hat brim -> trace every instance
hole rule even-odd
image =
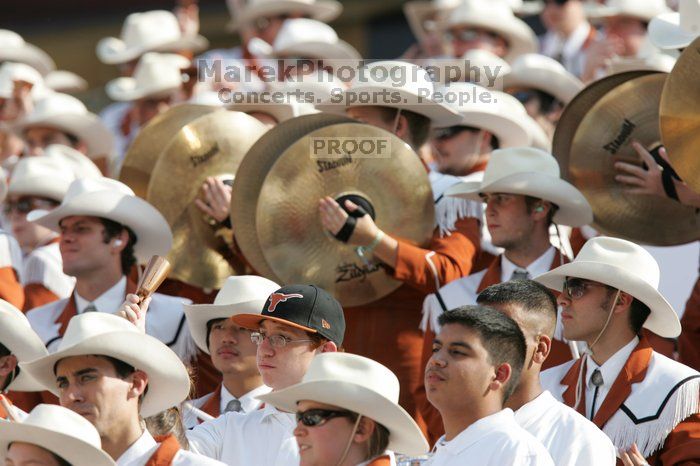
[[[78,195],[67,202],[48,212],[42,211],[33,211],[28,214],[27,219],[38,224],[60,233],[60,228],[59,224],[62,219],[71,216],[90,216],[106,218],[127,226],[133,230],[137,237],[134,247],[134,252],[138,260],[145,263],[154,255],[167,255],[172,246],[172,235],[169,225],[157,209],[145,201],[135,196],[126,195],[112,191],[99,191]]]
[[[34,68],[43,76],[56,69],[55,61],[45,52],[39,48],[31,44],[26,43],[20,47],[8,47],[0,49],[0,61],[3,61],[24,63]]]
[[[103,63],[110,65],[116,65],[126,63],[137,59],[148,52],[178,52],[184,50],[190,50],[194,52],[199,52],[204,50],[209,46],[209,41],[204,37],[199,35],[191,37],[185,37],[155,46],[143,47],[134,47],[128,48],[124,42],[120,39],[115,37],[109,37],[101,39],[98,43],[96,49],[96,53],[99,60]]]
[[[20,442],[35,445],[54,453],[73,465],[86,464],[93,466],[112,466],[116,464],[106,452],[79,438],[70,435],[29,424],[24,424],[20,422],[0,422],[0,460],[4,463],[10,443]]]
[[[520,87],[536,89],[554,96],[558,100],[566,105],[583,89],[584,85],[582,82],[573,76],[556,72],[557,71],[542,69],[529,69],[518,72],[513,72],[506,74],[503,80],[503,85],[504,89],[512,87]]]
[[[276,15],[292,11],[299,12],[312,19],[327,23],[335,19],[342,13],[343,7],[341,3],[333,0],[322,0],[311,3],[305,3],[287,0],[279,1],[269,2],[247,6],[242,9],[238,18],[233,18],[227,25],[226,29],[231,32],[235,32],[243,25],[248,24],[257,18]]]
[[[27,363],[21,364],[21,368],[29,372],[46,389],[57,395],[54,367],[60,360],[74,356],[104,355],[112,357],[145,372],[148,377],[148,390],[143,397],[140,412],[143,417],[149,417],[176,405],[186,399],[189,393],[190,383],[186,368],[175,353],[154,337],[138,332],[111,332],[84,339],[80,343]]]
[[[159,86],[151,85],[144,87],[139,87],[136,79],[129,77],[121,77],[108,82],[105,87],[106,94],[113,100],[120,101],[133,101],[149,97],[155,97],[168,95],[180,89],[181,83],[169,83]]]
[[[551,202],[557,205],[558,209],[553,218],[554,223],[575,227],[587,225],[593,221],[593,215],[591,207],[585,197],[572,185],[566,181],[545,174],[533,172],[526,172],[503,177],[491,183],[466,182],[457,184],[447,189],[444,195],[480,201],[479,193],[505,193],[531,196]]]
[[[648,27],[649,40],[656,46],[663,50],[680,49],[688,47],[699,35],[685,32],[680,26],[680,13],[672,12],[659,15],[651,20]]]
[[[444,27],[448,29],[465,26],[470,27],[477,27],[492,31],[505,38],[508,44],[508,52],[504,58],[508,63],[512,63],[518,57],[525,54],[538,52],[538,45],[537,38],[532,29],[523,21],[515,17],[511,20],[506,22],[498,22],[491,18],[475,16],[468,21],[461,21],[454,23],[449,23]]]
[[[23,131],[31,127],[39,127],[43,126],[47,127],[56,128],[71,134],[84,141],[87,146],[89,158],[95,158],[101,156],[110,156],[114,147],[114,136],[107,127],[102,124],[98,116],[90,113],[83,115],[67,115],[49,116],[41,118],[33,118],[19,122],[13,127],[17,131]]]
[[[194,341],[198,348],[204,352],[210,354],[207,344],[207,323],[212,320],[217,319],[226,319],[241,314],[247,314],[262,309],[267,300],[263,299],[240,303],[223,305],[209,304],[205,304],[193,305],[183,304],[184,310],[189,328]]]
[[[259,314],[239,314],[231,317],[231,319],[235,324],[247,329],[257,331],[260,327],[260,323],[265,320],[269,320],[312,333],[318,333],[318,331],[309,327],[298,324],[285,319]]]
[[[70,185],[71,181],[65,178],[57,177],[50,178],[41,176],[33,176],[20,179],[12,179],[8,188],[8,194],[16,195],[37,196],[52,199],[58,202],[61,202]]]
[[[318,42],[306,42],[275,51],[274,55],[279,58],[292,57],[314,58],[324,60],[359,60],[362,58],[359,52],[347,42],[339,39],[336,43]]]
[[[606,5],[586,3],[584,6],[584,10],[589,20],[600,20],[613,17],[620,16],[635,18],[648,23],[657,15],[646,15],[642,14],[638,11],[621,9]]]
[[[666,299],[653,287],[625,268],[603,263],[573,260],[574,262],[562,265],[534,279],[552,290],[562,291],[565,277],[573,277],[586,279],[606,284],[631,295],[642,302],[650,308],[651,312],[643,327],[665,338],[675,338],[681,333],[681,326],[678,316]]]
[[[295,111],[292,104],[272,104],[258,103],[234,104],[229,105],[225,107],[229,110],[246,113],[253,112],[265,113],[270,115],[276,119],[278,123],[288,120],[296,116]]]
[[[40,337],[29,327],[16,319],[10,318],[5,318],[0,313],[0,343],[10,350],[11,354],[15,355],[20,363],[34,360],[48,355],[48,352]],[[6,389],[16,391],[42,391],[45,389],[43,385],[34,379],[30,374],[25,371],[20,370],[19,374],[9,385]]]
[[[68,93],[81,92],[87,90],[89,86],[87,80],[72,72],[64,70],[56,70],[48,73],[44,78],[45,85],[53,91],[64,93]]]
[[[327,101],[316,105],[317,110],[334,114],[346,115],[346,108],[365,106],[382,106],[411,111],[429,118],[433,126],[444,127],[459,125],[462,119],[461,115],[455,110],[447,106],[404,90],[387,87],[373,86],[363,86],[343,91],[342,103],[334,103]],[[357,95],[379,96],[388,91],[392,93],[392,100],[395,94],[401,102],[397,104],[392,103],[374,102],[364,103]],[[346,103],[349,98],[353,102],[348,105]],[[333,101],[338,100],[338,96],[334,96]]]
[[[460,124],[464,126],[471,126],[485,130],[493,134],[499,140],[499,147],[503,149],[513,147],[528,146],[531,141],[531,137],[528,128],[522,125],[522,119],[510,113],[497,113],[482,111],[470,111],[461,114],[462,118]]]
[[[374,391],[360,385],[351,384],[346,382],[328,380],[305,382],[258,397],[264,402],[270,404],[281,410],[289,412],[296,412],[298,401],[307,400],[337,406],[365,416],[386,427],[390,431],[388,449],[397,452],[413,456],[425,454],[429,447],[419,427],[407,412],[397,404]]]

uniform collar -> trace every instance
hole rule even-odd
[[[472,424],[449,442],[444,442],[444,435],[437,443],[439,449],[444,449],[449,453],[456,456],[477,442],[481,440],[483,436],[496,429],[506,428],[511,424],[515,424],[514,415],[513,410],[506,408],[498,412],[478,420]]]
[[[603,383],[602,387],[606,388],[610,388],[632,353],[634,349],[639,343],[639,339],[636,335],[631,341],[619,350],[602,365],[600,366],[587,354],[586,373],[586,381],[588,389],[593,389],[596,387],[592,382],[592,374],[597,369],[600,371],[603,378]]]
[[[140,464],[136,461],[148,454],[157,444],[157,443],[146,428],[142,434],[137,441],[132,444],[117,460],[117,465]]]
[[[530,278],[536,277],[550,271],[557,250],[551,245],[544,253],[528,265],[525,269],[528,273]],[[513,263],[503,254],[501,257],[501,282],[505,282],[509,280],[516,269],[523,269]]]
[[[106,291],[96,299],[92,301],[89,301],[79,295],[76,290],[75,297],[77,312],[79,314],[83,313],[86,307],[91,303],[96,307],[97,311],[112,313],[118,310],[120,305],[122,304],[126,295],[126,289],[127,283],[126,276],[122,276],[120,280],[112,287]]]
[[[261,403],[256,397],[269,393],[271,389],[265,385],[261,385],[243,395],[238,399],[241,403],[241,407],[244,413],[248,413],[254,411],[259,407]],[[237,398],[227,390],[222,383],[221,390],[220,412],[223,413],[228,403]]]

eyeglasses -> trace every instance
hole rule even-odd
[[[259,346],[267,338],[272,347],[279,348],[285,347],[288,343],[297,343],[311,342],[315,341],[310,339],[298,340],[293,340],[285,336],[277,334],[268,335],[264,333],[260,332],[252,332],[250,336],[252,342]]]
[[[29,197],[21,198],[16,201],[11,201],[7,200],[4,204],[3,211],[5,215],[9,215],[13,210],[21,214],[26,214],[34,210],[42,208],[47,208],[56,207],[57,203],[47,200],[37,199]]]
[[[445,32],[446,40],[451,41],[458,40],[464,42],[470,42],[478,40],[497,40],[500,36],[494,32],[478,29],[456,29]]]
[[[322,425],[329,420],[333,418],[340,417],[354,418],[356,414],[350,411],[340,410],[309,409],[303,412],[297,412],[296,415],[297,422],[301,422],[304,426],[313,427]]]
[[[607,285],[606,285],[577,278],[570,278],[565,280],[564,285],[563,292],[571,299],[578,299],[582,297],[586,292],[588,288],[593,287],[600,287],[611,288]]]

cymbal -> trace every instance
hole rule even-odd
[[[700,157],[698,151],[700,144],[700,115],[697,109],[697,103],[700,98],[700,90],[697,84],[697,79],[700,68],[700,38],[692,42],[683,52],[677,61],[667,80],[662,93],[660,112],[660,120],[662,140],[666,148],[671,165],[678,174],[695,192],[700,193]]]
[[[339,201],[349,195],[361,199],[371,206],[378,227],[393,237],[399,237],[415,245],[423,245],[430,241],[435,225],[432,191],[425,168],[416,154],[405,142],[387,131],[366,124],[342,123],[318,129],[305,135],[281,154],[266,176],[257,202],[257,227],[259,242],[266,260],[283,282],[314,283],[329,291],[345,306],[357,306],[377,300],[397,289],[402,283],[392,278],[378,260],[371,259],[365,262],[357,255],[355,248],[336,240],[323,227],[319,219],[318,202],[326,195]],[[351,141],[334,156],[326,149],[309,153],[316,141]],[[386,141],[386,153],[367,142],[366,153],[353,144],[358,141]]]
[[[571,177],[565,167],[569,167],[570,152],[572,141],[581,121],[595,103],[611,90],[621,84],[632,79],[649,74],[649,71],[632,71],[609,76],[596,81],[591,84],[578,93],[566,106],[555,129],[552,146],[552,152],[561,167],[561,175],[566,181],[571,181]]]
[[[629,80],[611,90],[596,102],[581,121],[572,141],[568,171],[573,183],[586,197],[593,208],[594,216],[593,226],[603,233],[651,245],[666,246],[686,243],[698,239],[700,230],[700,216],[695,210],[665,197],[650,195],[632,194],[625,191],[625,186],[615,181],[614,162],[622,161],[641,165],[641,161],[631,144],[634,139],[650,150],[660,145],[659,104],[667,73],[653,73]]]
[[[258,241],[256,222],[258,199],[265,177],[279,156],[293,143],[309,132],[322,127],[339,123],[352,123],[357,121],[344,116],[327,114],[313,114],[299,117],[282,122],[274,127],[264,135],[255,143],[241,163],[238,169],[238,177],[233,187],[231,209],[231,221],[236,241],[246,259],[258,274],[283,285],[283,283],[268,264]]]
[[[130,145],[123,161],[118,180],[128,185],[140,198],[146,198],[147,191],[151,173],[163,148],[180,129],[192,120],[215,111],[223,111],[223,109],[209,106],[189,104],[181,104],[173,107],[149,121],[147,125],[140,130],[136,137]]]
[[[243,157],[256,140],[266,132],[267,127],[256,119],[244,113],[229,111],[216,111],[192,120],[178,131],[162,152],[153,170],[147,193],[147,200],[161,212],[173,230],[174,242],[173,248],[168,258],[173,265],[172,277],[190,284],[207,289],[219,289],[228,275],[235,274],[226,260],[231,250],[222,238],[217,237],[209,219],[194,205],[194,201],[200,194],[201,187],[207,177],[216,176],[233,180]]]

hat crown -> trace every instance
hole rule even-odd
[[[22,158],[13,169],[8,189],[8,193],[12,194],[17,193],[41,195],[45,193],[45,186],[52,186],[56,192],[62,192],[64,196],[75,177],[74,173],[56,158],[43,155],[34,157]],[[35,191],[28,192],[27,187],[30,183]],[[58,199],[60,201],[62,197]]]
[[[14,320],[19,323],[23,326],[27,327],[27,329],[31,329],[31,325],[26,316],[19,310],[14,306],[8,302],[4,300],[0,299],[0,322],[4,319],[10,319]]]
[[[513,62],[511,66],[511,73],[516,74],[530,69],[541,70],[561,74],[569,74],[562,64],[550,57],[536,53],[529,53],[517,57]]]
[[[68,146],[57,144],[51,144],[44,149],[43,156],[55,160],[62,165],[67,168],[72,172],[74,178],[101,178],[102,175],[98,167],[84,154]]]
[[[536,173],[551,176],[556,178],[560,178],[560,171],[559,166],[556,160],[551,154],[539,149],[524,147],[495,150],[493,151],[485,170],[482,185],[489,185],[499,180],[513,175],[527,173]]]
[[[680,26],[683,31],[693,34],[700,34],[700,0],[680,0],[678,11],[679,11],[680,21]]]
[[[163,54],[150,52],[143,55],[138,62],[133,75],[137,87],[162,87],[166,83],[177,86],[182,82],[181,69],[186,68],[191,63],[186,58],[175,54]]]
[[[41,404],[35,407],[21,423],[25,425],[29,425],[59,433],[73,437],[89,444],[101,450],[101,440],[99,434],[95,428],[87,419],[75,412],[63,407],[57,405]]]
[[[600,7],[604,13],[602,16],[625,15],[633,17],[643,18],[648,21],[658,15],[671,11],[666,4],[665,0],[646,0],[642,1],[634,0],[609,0],[602,6],[593,6],[593,16],[597,16],[595,12]]]
[[[475,112],[482,114],[487,113],[511,112],[515,110],[514,105],[507,100],[513,97],[500,91],[495,91],[476,84],[465,82],[452,82],[447,85],[436,88],[435,92],[442,95],[442,99],[446,102],[462,115],[468,115]],[[468,126],[472,126],[481,127],[470,122]]]
[[[289,19],[285,21],[275,39],[273,47],[275,51],[281,50],[301,44],[311,42],[316,42],[334,44],[338,42],[338,36],[335,30],[330,26],[320,21],[306,18],[298,18],[296,19]]]
[[[516,19],[512,9],[505,1],[499,0],[491,2],[487,2],[482,0],[462,0],[459,4],[450,14],[447,21],[447,27],[467,26],[473,23],[480,18],[488,17],[490,21],[507,21]]]
[[[126,46],[126,48],[143,48],[156,47],[181,38],[181,32],[176,18],[174,14],[165,10],[155,10],[146,12],[130,14],[126,19],[121,34],[121,38]]]
[[[60,343],[57,351],[61,351],[81,343],[87,339],[115,332],[130,332],[141,333],[135,326],[125,319],[115,315],[101,312],[89,312],[75,316],[70,320],[63,338]]]
[[[66,115],[86,115],[88,111],[84,104],[78,99],[70,95],[61,93],[51,93],[36,101],[34,111],[26,118],[29,120],[36,118],[44,118],[61,116]]]
[[[263,277],[249,275],[247,276],[234,276],[228,277],[220,290],[217,294],[213,304],[216,305],[231,305],[255,301],[265,302],[270,294],[279,289],[279,285],[272,281]],[[261,305],[254,310],[259,313]]]
[[[0,29],[0,45],[4,48],[17,48],[21,47],[26,44],[24,40],[20,35],[13,31],[4,29]]]
[[[100,192],[101,191],[113,191],[117,194],[120,194],[126,196],[135,196],[134,192],[126,185],[116,180],[105,177],[99,178],[87,178],[77,179],[72,182],[64,198],[63,203],[67,203],[76,197],[84,194]]]
[[[654,257],[642,247],[632,242],[618,238],[606,237],[595,237],[586,242],[573,262],[591,262],[605,264],[618,268],[624,268],[631,274],[635,275],[653,288],[658,289],[660,277],[660,269]]]
[[[10,98],[14,91],[15,82],[22,81],[32,84],[31,95],[35,100],[42,97],[49,91],[44,84],[44,80],[41,74],[34,68],[24,63],[6,62],[0,65],[0,97],[6,98]]]
[[[333,352],[335,353],[323,353],[314,357],[301,383],[330,381],[331,382],[340,382],[359,386],[379,394],[393,403],[398,403],[399,398],[400,386],[398,379],[393,372],[381,364],[371,359],[358,355],[347,353]]]
[[[434,91],[434,84],[428,72],[418,65],[406,62],[390,60],[373,62],[365,66],[363,72],[358,73],[358,75],[352,82],[350,86],[351,90],[364,87],[375,87],[393,90],[401,89],[408,93],[415,95],[419,95],[426,99],[431,99]]]

